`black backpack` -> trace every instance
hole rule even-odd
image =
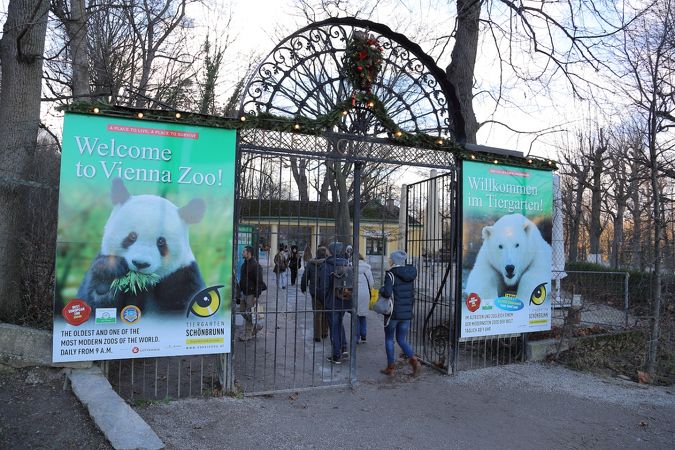
[[[338,266],[335,266],[335,270],[331,275],[335,299],[343,301],[349,301],[352,299],[354,282],[353,271],[353,267],[345,265]]]

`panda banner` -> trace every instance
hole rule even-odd
[[[462,281],[461,338],[550,330],[551,325],[551,252],[553,181],[552,172],[511,166],[470,161],[462,161]]]
[[[236,131],[182,124],[68,113],[65,117],[62,150],[57,243],[53,347],[53,362],[97,360],[222,353],[230,351],[231,323],[230,316]]]

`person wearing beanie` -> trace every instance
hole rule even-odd
[[[380,295],[385,298],[391,298],[393,302],[393,310],[390,316],[385,316],[385,347],[387,359],[387,367],[380,371],[384,374],[393,375],[395,367],[394,337],[405,354],[412,369],[412,376],[418,376],[421,366],[415,355],[411,346],[407,341],[407,337],[410,327],[410,323],[413,316],[414,294],[414,281],[418,273],[414,266],[405,264],[408,255],[403,251],[398,250],[391,253],[389,257],[390,269],[386,272],[384,285],[380,289]]]
[[[406,252],[399,250],[398,250],[391,253],[390,258],[396,266],[404,266],[407,258],[407,256]]]
[[[329,252],[331,256],[338,257],[344,257],[344,245],[340,242],[331,242],[327,247]]]

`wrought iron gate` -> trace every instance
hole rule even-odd
[[[455,253],[454,237],[456,194],[454,170],[437,176],[433,170],[431,178],[408,186],[406,197],[406,252],[412,256],[409,262],[416,266],[418,275],[415,281],[415,298],[414,317],[411,326],[411,342],[415,351],[427,364],[436,369],[447,373],[452,371],[453,350],[452,341],[454,325],[454,272],[452,263]]]
[[[318,245],[332,241],[330,229],[344,229],[345,223],[334,223],[336,207],[341,206],[333,200],[339,196],[349,195],[350,214],[355,268],[361,239],[370,231],[385,241],[384,225],[369,231],[360,225],[368,208],[379,210],[373,215],[400,225],[399,213],[392,215],[386,202],[360,195],[361,172],[377,166],[390,176],[400,166],[446,168],[454,164],[454,155],[449,151],[465,134],[457,98],[444,73],[420,47],[383,25],[351,18],[336,18],[308,25],[282,40],[257,68],[245,86],[240,107],[241,116],[271,114],[292,118],[311,118],[342,117],[330,130],[316,137],[297,133],[247,130],[240,135],[241,162],[252,161],[261,169],[263,164],[277,164],[276,178],[284,187],[273,201],[254,201],[250,195],[244,193],[240,202],[242,223],[257,227],[259,236],[269,236],[269,247],[277,247],[281,243],[309,244],[314,254]],[[234,342],[234,375],[245,392],[256,393],[318,386],[351,384],[356,381],[355,341],[356,321],[348,322],[349,363],[336,366],[326,362],[327,344],[309,333],[316,311],[306,296],[276,287],[275,275],[267,268],[269,290],[265,305],[266,335],[255,344]],[[374,103],[357,101],[357,92],[345,76],[343,59],[348,41],[359,33],[377,39],[382,49],[382,73],[367,92],[380,102],[379,110]],[[447,149],[392,145],[392,141],[405,133],[434,135],[434,148],[448,142]],[[348,181],[330,195],[331,201],[321,190],[323,172],[335,162],[344,170],[334,172]],[[317,190],[312,198],[298,188],[302,173],[314,176]],[[302,133],[303,125],[299,119],[292,128]],[[402,243],[403,232],[390,232]],[[363,288],[356,277],[355,292]],[[385,252],[379,266],[384,266]]]
[[[453,170],[440,175],[432,174],[430,179],[407,186],[406,209],[406,250],[411,254],[420,256],[411,258],[410,262],[417,267],[418,276],[415,282],[415,315],[411,328],[411,339],[417,354],[430,366],[445,373],[453,373],[457,371],[525,361],[526,334],[500,335],[461,339],[456,329],[460,320],[457,315],[462,298],[457,298],[457,292],[461,292],[461,280],[458,273],[459,241],[458,205],[460,192],[457,183],[458,172]]]

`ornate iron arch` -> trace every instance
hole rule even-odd
[[[383,48],[383,62],[379,78],[373,83],[372,91],[382,103],[388,115],[400,129],[412,133],[424,133],[445,138],[450,137],[461,143],[465,141],[464,123],[455,91],[445,74],[421,48],[401,34],[394,32],[387,26],[369,21],[350,18],[331,18],[302,28],[281,41],[256,69],[246,84],[240,105],[240,113],[253,115],[263,112],[282,116],[315,118],[332,111],[340,104],[352,96],[353,88],[342,74],[342,60],[349,37],[356,31],[369,33],[378,39]],[[335,131],[382,137],[388,131],[364,105],[357,105],[343,118]]]

